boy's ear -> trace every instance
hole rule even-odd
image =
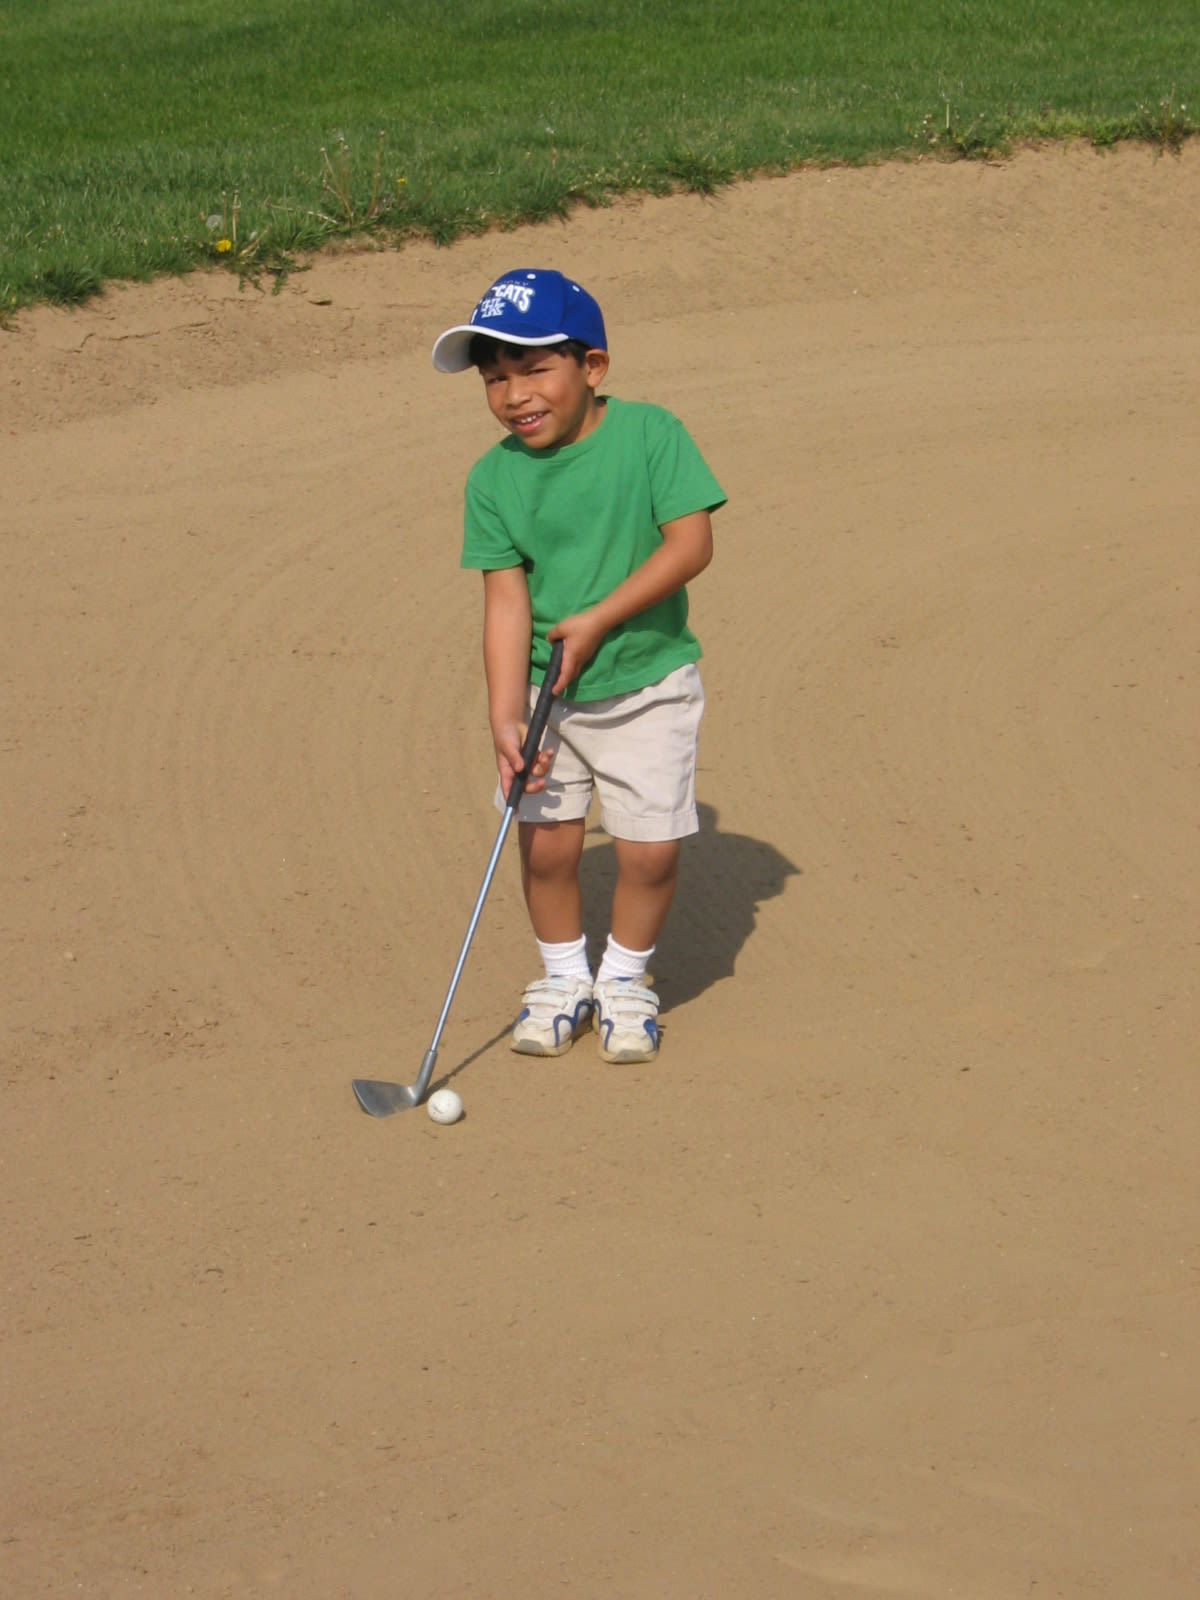
[[[583,363],[583,367],[586,383],[592,390],[596,389],[606,376],[609,368],[609,356],[607,352],[599,349],[591,349],[586,352]]]

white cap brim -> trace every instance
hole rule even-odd
[[[534,347],[563,343],[569,337],[561,332],[537,337],[517,337],[506,334],[490,334],[487,328],[469,324],[447,329],[436,341],[431,355],[434,368],[445,373],[455,373],[470,369],[469,346],[475,335],[482,334],[505,344]]]

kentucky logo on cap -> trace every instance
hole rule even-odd
[[[472,323],[480,322],[485,319],[503,316],[506,308],[511,306],[523,315],[528,313],[535,297],[536,289],[532,282],[502,281],[494,285],[481,300],[472,316]],[[529,274],[530,279],[536,275]]]
[[[607,349],[606,333],[599,305],[581,286],[556,271],[523,269],[506,273],[491,286],[477,304],[468,324],[453,327],[441,335],[433,348],[433,364],[439,371],[456,372],[470,368],[469,346],[474,335],[483,333],[504,343],[525,346],[548,346],[568,339],[581,341],[588,349]]]

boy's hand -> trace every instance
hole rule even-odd
[[[554,694],[561,694],[579,675],[596,652],[608,630],[608,625],[591,610],[564,618],[547,632],[547,639],[552,643],[561,639],[563,643],[563,659],[559,677],[554,686]]]
[[[522,769],[521,750],[528,730],[527,725],[515,721],[493,726],[493,737],[498,771],[503,797],[507,801],[514,774]],[[536,793],[545,787],[545,778],[551,764],[552,754],[542,749],[535,758],[525,790],[526,794]]]

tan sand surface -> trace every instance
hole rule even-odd
[[[453,248],[329,255],[272,294],[222,274],[113,290],[86,310],[26,314],[0,333],[0,1195],[0,1593],[7,1597],[627,1597],[632,1600],[1191,1598],[1200,1574],[1200,905],[1200,147],[1176,159],[1071,147],[984,163],[805,172],[701,198],[631,204]],[[511,1056],[504,1035],[536,956],[506,853],[452,1013],[438,1064],[467,1102],[461,1125],[363,1116],[350,1078],[413,1079],[430,1037],[496,830],[479,645],[480,583],[457,568],[463,474],[495,434],[473,378],[435,375],[428,347],[499,271],[530,262],[575,271],[604,303],[614,352],[610,391],[682,414],[728,491],[715,564],[692,591],[708,695],[700,786],[705,821],[656,960],[667,1031],[653,1070],[605,1069],[589,1043],[545,1066]],[[597,831],[584,858],[593,949],[602,941],[612,848]]]

